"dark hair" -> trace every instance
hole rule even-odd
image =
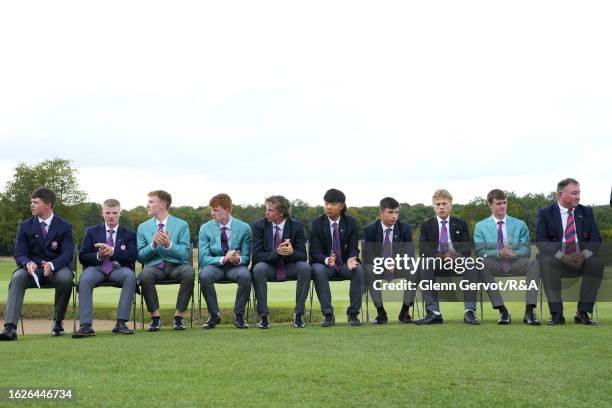
[[[323,198],[325,202],[330,203],[341,203],[345,204],[343,209],[341,211],[341,215],[345,215],[347,208],[345,202],[346,202],[346,198],[345,194],[341,191],[337,189],[332,188],[332,189],[327,190]]]
[[[580,183],[576,180],[572,178],[567,178],[558,182],[557,187],[557,193],[563,191],[567,185],[568,186],[570,184],[575,184],[579,185]]]
[[[154,190],[156,191],[152,191],[147,195],[150,196],[155,196],[159,198],[162,201],[166,203],[166,209],[169,209],[171,205],[172,201],[171,195],[167,192],[163,190]]]
[[[284,218],[290,218],[290,203],[288,199],[281,195],[276,195],[274,196],[270,196],[265,199],[265,203],[273,206],[282,213]]]
[[[380,202],[379,206],[380,210],[387,209],[395,209],[400,207],[398,206],[400,206],[398,201],[391,197],[384,197]]]
[[[38,188],[32,192],[31,197],[33,199],[38,198],[42,200],[45,204],[50,204],[52,209],[54,207],[56,200],[56,195],[52,190],[42,187]]]
[[[507,194],[503,191],[499,189],[492,189],[487,195],[487,200],[489,204],[492,204],[494,199],[500,200],[504,200],[507,199]]]
[[[231,211],[232,209],[232,201],[229,195],[225,193],[220,193],[211,198],[209,202],[209,206],[211,209],[219,206],[226,210],[227,211]]]

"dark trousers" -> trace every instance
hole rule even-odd
[[[296,298],[295,313],[303,316],[305,309],[305,304],[308,294],[311,278],[311,268],[309,264],[302,261],[287,263],[285,267],[287,278],[291,280],[296,280]],[[253,269],[253,284],[255,291],[257,302],[257,313],[260,315],[269,315],[269,310],[267,304],[267,284],[268,280],[275,280],[276,276],[276,267],[265,262],[258,262]]]
[[[601,283],[603,275],[604,267],[603,263],[599,257],[594,255],[586,259],[580,269],[576,270],[569,267],[553,256],[547,255],[539,255],[542,277],[545,291],[551,313],[563,313],[563,306],[561,294],[561,278],[582,277],[577,310],[591,313],[593,309]]]
[[[364,281],[365,281],[365,273],[362,265],[357,265],[353,270],[349,270],[348,266],[344,265],[340,271],[336,272],[334,268],[318,263],[312,264],[312,273],[314,277],[315,287],[321,306],[323,314],[333,313],[333,307],[331,301],[331,293],[329,283],[329,279],[338,277],[350,280],[350,287],[349,292],[350,304],[347,310],[347,314],[359,314],[361,306]]]
[[[157,282],[165,280],[180,280],[180,286],[176,304],[176,308],[180,313],[185,312],[188,308],[191,297],[193,293],[195,271],[192,266],[186,264],[174,265],[166,262],[164,269],[160,269],[156,266],[145,266],[139,276],[142,292],[148,311],[152,313],[159,309],[159,302],[156,287]]]
[[[456,274],[452,271],[441,271],[434,268],[422,268],[418,270],[419,278],[419,282],[424,281],[430,281],[429,286],[436,281],[436,276],[443,276],[447,277],[451,276],[458,277],[471,283],[477,283],[479,280],[479,271],[474,268],[467,269],[461,274]],[[440,313],[438,294],[436,290],[422,290],[424,302],[427,313]],[[465,309],[476,310],[477,292],[476,290],[465,290],[463,293]]]
[[[26,288],[37,288],[34,278],[22,268],[15,271],[12,276],[9,286],[9,291],[7,299],[5,317],[5,325],[10,323],[16,326],[21,314],[21,312]],[[58,271],[54,271],[48,276],[42,278],[39,282],[41,286],[48,285],[55,288],[55,302],[54,315],[53,320],[61,322],[65,317],[66,310],[72,291],[72,284],[74,277],[73,273],[69,268],[65,267]],[[39,278],[43,275],[39,269]]]
[[[215,282],[224,281],[230,281],[238,283],[238,288],[235,301],[234,314],[239,315],[244,315],[246,305],[249,299],[251,287],[251,275],[247,267],[243,265],[226,264],[218,266],[208,265],[200,269],[199,273],[199,277],[201,284],[201,291],[205,299],[209,314],[219,315],[219,309],[215,287]]]

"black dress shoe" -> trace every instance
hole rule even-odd
[[[60,336],[64,334],[64,330],[62,324],[62,322],[56,321],[55,320],[53,327],[51,331],[51,336],[58,337],[56,336]]]
[[[412,317],[411,317],[409,313],[409,309],[402,309],[399,314],[398,317],[399,322],[405,324],[413,323]]]
[[[347,317],[347,321],[349,325],[354,326],[360,326],[361,324],[361,322],[357,314],[349,314]]]
[[[184,321],[184,318],[180,316],[175,316],[174,319],[174,330],[185,330],[187,327]]]
[[[476,318],[475,313],[473,310],[469,310],[465,312],[464,317],[464,323],[474,325],[479,325],[480,323],[478,319]]]
[[[329,313],[325,315],[324,319],[321,323],[321,326],[324,327],[330,327],[334,325],[335,323],[335,316],[331,313]]]
[[[295,314],[294,317],[293,322],[293,326],[297,328],[303,328],[305,327],[305,323],[304,322],[301,314]]]
[[[112,333],[126,335],[133,335],[134,331],[133,330],[128,328],[124,322],[118,322],[112,330]]]
[[[213,329],[217,325],[221,323],[221,319],[219,315],[217,314],[211,314],[209,318],[206,323],[201,327],[204,329]]]
[[[425,318],[415,321],[415,324],[420,325],[441,324],[443,323],[443,319],[441,314],[437,314],[432,313],[428,314],[427,314]]]
[[[0,341],[10,341],[17,340],[17,335],[16,328],[13,328],[15,327],[8,325],[10,326],[5,327],[4,332],[3,330],[0,334]]]
[[[268,329],[271,327],[269,321],[268,316],[266,315],[262,315],[258,324],[258,327],[261,329]]]
[[[526,312],[524,316],[523,322],[526,324],[531,325],[537,326],[541,325],[541,322],[537,320],[535,314],[532,312]]]
[[[80,338],[91,337],[96,335],[95,331],[90,324],[82,324],[78,330],[74,333],[72,334],[72,338]]]
[[[378,325],[382,325],[387,323],[388,322],[388,318],[387,314],[383,312],[384,313],[378,313],[377,317],[374,319],[373,324]]]
[[[502,325],[507,325],[511,323],[511,317],[509,313],[510,312],[505,311],[500,313],[500,317],[497,322],[497,324]]]
[[[598,322],[591,319],[588,313],[589,312],[579,311],[581,312],[577,312],[574,318],[574,322],[577,324],[590,325],[596,325],[599,323]]]
[[[242,314],[236,314],[234,318],[234,325],[239,329],[247,329],[248,327],[247,323],[246,323]]]
[[[152,319],[152,320],[148,327],[148,331],[151,332],[155,332],[160,330],[161,328],[161,319]]]
[[[561,314],[552,314],[550,318],[547,323],[547,325],[561,325],[565,324],[565,319],[563,315]]]

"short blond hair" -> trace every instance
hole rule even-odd
[[[434,202],[438,199],[445,198],[452,202],[453,201],[453,197],[450,192],[444,189],[437,189],[433,194],[432,198],[432,202]]]
[[[109,199],[108,199],[103,202],[103,207],[113,208],[121,206],[119,201],[115,199],[111,198]]]

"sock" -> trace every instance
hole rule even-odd
[[[17,328],[16,324],[8,323],[4,325],[5,329],[13,328],[11,329],[15,330],[17,329]]]
[[[535,307],[535,305],[526,305],[525,312],[525,313],[529,313],[529,314],[533,313],[533,311]]]
[[[152,320],[155,322],[159,322],[160,320],[160,316],[152,316]]]
[[[411,305],[402,304],[401,312],[404,313],[402,312],[407,312],[409,309]]]
[[[506,305],[502,305],[498,307],[499,312],[502,313],[508,313],[508,311],[506,307],[504,306]]]
[[[377,312],[380,314],[386,314],[386,312],[384,308],[384,306],[379,306],[381,307],[377,307]]]
[[[116,325],[125,324],[127,320],[121,319],[117,319]]]

